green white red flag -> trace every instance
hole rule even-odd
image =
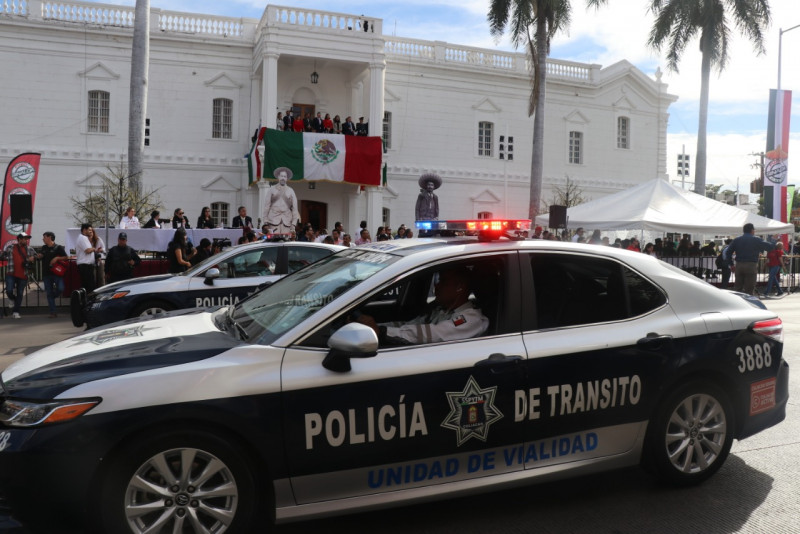
[[[268,129],[264,138],[265,152],[263,176],[269,179],[274,179],[273,173],[276,168],[287,167],[292,170],[292,181],[306,180],[311,181],[326,181],[373,186],[381,186],[382,172],[382,139],[378,137],[343,135],[339,134],[288,132]]]

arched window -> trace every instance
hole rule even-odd
[[[231,224],[229,218],[229,203],[223,202],[213,202],[210,206],[212,219],[214,220],[217,225],[221,224],[224,226],[228,226]]]
[[[486,121],[481,121],[478,125],[478,156],[482,156],[491,157],[493,153],[493,123]]]
[[[630,148],[630,119],[627,117],[617,117],[617,148],[626,149]]]
[[[212,138],[219,139],[232,139],[233,100],[225,98],[215,98],[213,101]]]
[[[88,91],[88,105],[87,132],[108,133],[109,131],[110,93],[106,91],[96,90]]]

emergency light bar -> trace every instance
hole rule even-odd
[[[511,237],[522,238],[526,237],[531,225],[531,220],[480,219],[471,220],[449,220],[415,221],[419,237],[438,235],[443,236],[453,236],[457,235],[478,236],[490,239],[496,239],[503,235]]]

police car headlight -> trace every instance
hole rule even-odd
[[[106,301],[116,299],[124,297],[129,294],[129,291],[121,291],[117,292],[111,292],[99,294],[95,296],[95,302]]]
[[[80,400],[65,400],[42,402],[23,401],[8,399],[0,407],[0,422],[8,426],[21,427],[31,427],[70,421],[81,416],[100,403],[100,399]]]

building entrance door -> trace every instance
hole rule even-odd
[[[310,223],[315,230],[318,230],[322,228],[327,228],[327,204],[325,203],[313,201],[301,200],[300,203],[300,215],[302,223]]]
[[[293,103],[292,108],[294,117],[305,118],[307,112],[310,118],[313,118],[315,115],[315,105],[311,104]]]

